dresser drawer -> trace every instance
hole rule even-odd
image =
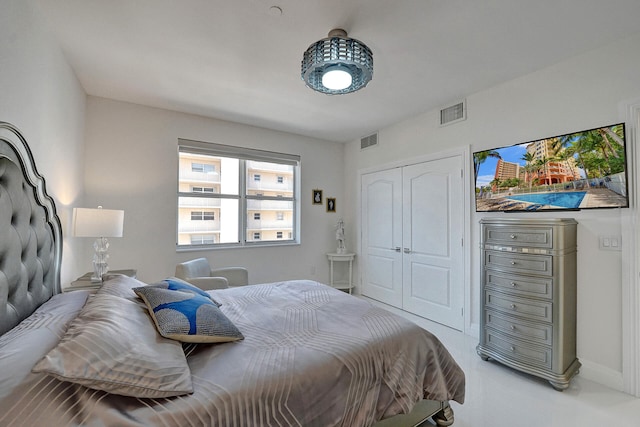
[[[544,275],[547,276],[552,276],[553,272],[552,265],[553,257],[548,255],[536,255],[496,251],[486,250],[484,264],[485,268],[496,269],[504,271],[516,273]]]
[[[518,318],[510,316],[491,310],[485,310],[485,327],[492,328],[504,333],[513,337],[522,339],[545,345],[552,345],[553,341],[553,328],[551,324],[535,322],[528,322]]]
[[[553,318],[552,307],[552,302],[529,300],[490,290],[485,290],[485,306],[496,310],[516,316],[539,321],[552,322]]]
[[[553,246],[553,231],[552,227],[533,227],[511,226],[495,226],[489,225],[485,227],[484,243],[488,244],[514,246],[522,246],[538,248],[546,248],[551,249]]]
[[[484,332],[485,346],[519,362],[524,362],[532,365],[552,369],[552,351],[550,347],[536,345],[523,342],[519,340],[500,333],[491,329],[485,328]]]
[[[553,279],[544,277],[532,277],[505,273],[492,270],[485,270],[485,286],[495,288],[499,290],[506,291],[512,294],[527,297],[534,297],[547,299],[551,299],[553,295]]]

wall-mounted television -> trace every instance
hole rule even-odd
[[[477,212],[522,212],[594,209],[629,207],[625,134],[625,123],[610,125],[482,151],[473,152],[475,180],[475,199]]]

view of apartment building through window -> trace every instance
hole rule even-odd
[[[290,161],[284,163],[246,159],[241,156],[233,157],[205,154],[200,150],[180,146],[179,155],[178,223],[177,242],[178,246],[261,243],[273,242],[292,241],[297,233],[296,228],[295,204],[297,199],[295,180],[298,166]]]

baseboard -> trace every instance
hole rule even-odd
[[[612,369],[604,366],[584,359],[580,359],[581,365],[579,376],[586,379],[593,381],[611,388],[622,392],[624,388],[623,376],[621,372]]]

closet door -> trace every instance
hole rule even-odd
[[[464,210],[463,199],[462,156],[455,156],[403,167],[403,309],[442,324],[461,330],[464,326],[462,309],[464,304],[463,262]]]
[[[374,173],[362,175],[361,192],[362,255],[362,294],[366,296],[396,307],[402,308],[402,219],[402,176],[401,169],[397,168]]]

